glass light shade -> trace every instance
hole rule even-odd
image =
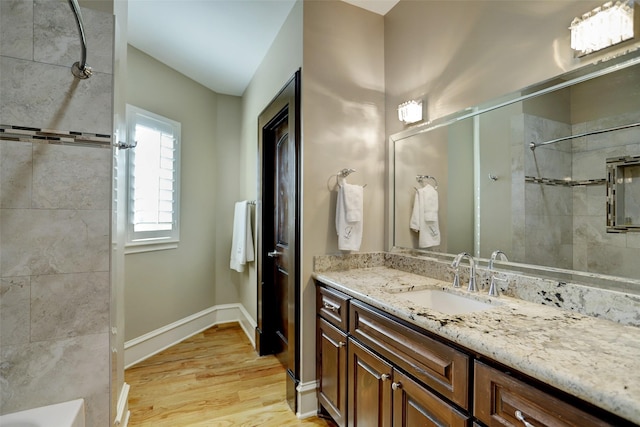
[[[415,100],[411,100],[403,103],[398,106],[398,119],[406,124],[414,123],[422,120],[422,101]]]
[[[581,56],[603,49],[634,37],[634,0],[616,1],[610,1],[599,7],[579,17],[574,18],[570,26],[571,34],[571,48],[575,50]]]

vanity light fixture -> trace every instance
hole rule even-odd
[[[422,120],[422,100],[411,100],[398,105],[398,119],[406,124],[411,124]]]
[[[571,31],[571,48],[576,52],[576,56],[580,57],[614,45],[630,39],[634,37],[634,0],[625,0],[621,1],[610,1],[579,17],[574,18],[569,28]]]

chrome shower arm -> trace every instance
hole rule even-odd
[[[91,67],[87,66],[86,61],[87,52],[85,35],[81,12],[77,0],[69,0],[72,10],[73,10],[79,33],[81,45],[81,61],[73,64],[72,69],[72,74],[79,79],[87,79],[92,75],[92,71]]]

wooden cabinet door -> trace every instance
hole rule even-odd
[[[398,371],[394,371],[392,387],[393,391],[393,427],[400,427],[467,427],[469,423],[469,417],[463,414],[442,400],[415,381]]]
[[[346,388],[347,376],[347,346],[347,339],[346,334],[337,329],[324,319],[318,317],[317,344],[317,377],[319,381],[318,392],[318,401],[334,420],[338,426],[342,427],[346,426],[346,414],[347,392]]]
[[[348,423],[349,427],[392,427],[392,420],[391,386],[393,379],[392,366],[353,340],[349,340],[348,351]]]

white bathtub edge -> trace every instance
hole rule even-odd
[[[33,423],[38,426],[56,425],[62,427],[85,427],[85,420],[84,399],[82,398],[64,402],[45,406],[21,411],[9,414],[0,415],[0,425],[6,426],[10,426],[9,422],[19,425],[23,425],[27,423]]]

